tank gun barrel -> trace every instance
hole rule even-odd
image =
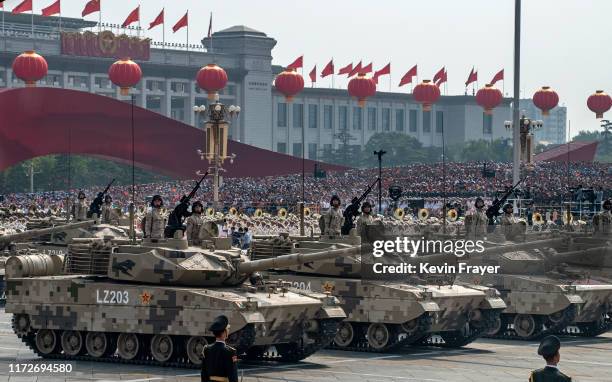
[[[349,248],[335,249],[309,253],[298,253],[280,256],[272,258],[249,261],[238,265],[238,271],[242,274],[248,274],[269,269],[284,268],[311,262],[353,255],[360,255],[360,247],[351,247]]]
[[[0,245],[5,245],[10,243],[26,241],[35,238],[50,234],[52,234],[66,230],[71,229],[88,228],[95,224],[95,220],[88,220],[80,222],[66,224],[40,229],[36,229],[30,230],[23,232],[12,234],[0,236]]]

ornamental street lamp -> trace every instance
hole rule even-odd
[[[378,159],[379,168],[378,187],[378,208],[379,214],[382,214],[382,201],[381,203],[382,195],[382,158],[387,152],[381,149],[378,151],[374,151],[374,155],[376,155]]]
[[[239,106],[232,105],[228,106],[220,103],[217,95],[214,103],[210,104],[208,108],[204,106],[196,106],[192,109],[197,113],[202,113],[208,110],[208,120],[205,124],[206,136],[205,147],[205,151],[198,150],[201,159],[209,161],[209,171],[212,170],[213,176],[213,206],[216,210],[221,208],[219,200],[220,173],[226,171],[222,166],[226,159],[229,159],[231,164],[237,155],[227,153],[227,148],[229,128],[229,121],[227,120],[238,116],[241,110]],[[198,175],[203,176],[199,171]]]
[[[527,164],[531,164],[533,161],[534,144],[533,143],[533,131],[534,131],[543,127],[543,121],[531,119],[523,115],[519,121],[519,130],[520,136],[519,140],[520,148],[520,162]],[[512,129],[512,121],[505,121],[505,127],[508,129]]]

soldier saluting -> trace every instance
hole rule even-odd
[[[546,361],[546,365],[544,368],[533,371],[532,372],[529,379],[530,382],[571,382],[571,378],[560,371],[557,366],[560,360],[560,355],[559,351],[560,347],[560,340],[555,336],[551,335],[544,338],[541,343],[538,349],[538,354],[542,356]]]
[[[229,322],[227,316],[221,315],[215,319],[209,329],[212,331],[216,339],[215,343],[205,347],[203,351],[203,355],[201,377],[201,382],[207,382],[211,381],[220,382],[238,382],[237,363],[238,359],[236,350],[225,343],[228,336]]]

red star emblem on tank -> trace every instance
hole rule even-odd
[[[152,295],[147,292],[143,292],[140,296],[141,302],[143,304],[149,304],[152,298]]]
[[[327,281],[322,285],[322,289],[326,292],[330,293],[334,290],[334,286],[332,282]]]

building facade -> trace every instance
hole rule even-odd
[[[554,145],[566,143],[567,141],[567,108],[564,106],[558,106],[551,110],[550,111],[548,116],[543,116],[541,110],[534,105],[531,99],[522,99],[519,104],[521,111],[526,117],[543,121],[543,127],[534,132],[535,140],[536,144]]]
[[[193,105],[208,104],[207,95],[198,88],[195,79],[198,70],[204,65],[215,62],[227,71],[229,83],[220,93],[221,102],[242,106],[240,116],[232,123],[230,137],[235,140],[262,148],[299,156],[302,152],[302,128],[304,132],[306,158],[317,159],[322,151],[336,148],[342,144],[341,135],[350,137],[349,144],[363,146],[372,135],[381,132],[397,132],[415,137],[426,147],[442,145],[442,132],[448,145],[479,139],[491,140],[511,137],[503,122],[511,118],[510,102],[507,98],[491,115],[485,115],[472,96],[442,96],[429,112],[424,112],[411,94],[379,92],[361,109],[348,95],[346,89],[306,88],[289,103],[272,87],[274,76],[283,69],[272,64],[272,52],[277,41],[263,33],[244,26],[235,26],[214,33],[212,39],[204,38],[202,42],[204,49],[177,47],[173,43],[160,48],[158,44],[151,44],[150,60],[138,61],[143,71],[142,80],[132,92],[137,105],[191,125],[201,127],[204,117],[193,112]],[[30,15],[6,13],[4,35],[0,42],[0,87],[18,87],[24,84],[12,74],[11,65],[14,58],[21,52],[32,49],[43,55],[49,63],[49,73],[38,85],[86,91],[130,101],[129,97],[123,98],[108,78],[108,68],[115,59],[64,54],[61,48],[59,18],[34,16],[34,34],[32,32]],[[97,31],[97,23],[73,18],[62,18],[62,32]]]

